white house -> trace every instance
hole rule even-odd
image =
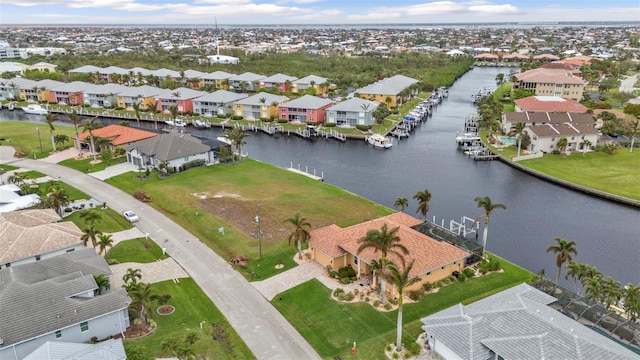
[[[217,91],[192,99],[193,107],[193,112],[200,115],[214,117],[220,115],[233,114],[233,103],[249,96],[247,94],[230,92],[225,90],[217,90]]]
[[[598,142],[598,131],[593,125],[579,124],[563,123],[561,124],[544,124],[532,126],[527,126],[525,129],[531,140],[529,148],[533,152],[537,152],[541,151],[546,153],[550,153],[557,149],[558,141],[563,138],[567,138],[567,145],[565,151],[569,152],[574,151],[587,151]]]
[[[155,167],[165,161],[167,167],[178,172],[181,166],[188,162],[196,160],[202,160],[206,163],[215,163],[215,158],[214,153],[210,146],[203,144],[200,139],[183,133],[173,132],[135,142],[125,148],[128,161],[139,167]]]
[[[326,114],[326,124],[335,124],[340,127],[354,127],[357,125],[373,125],[375,121],[373,117],[373,111],[379,106],[378,102],[367,100],[355,97],[339,103],[327,109]]]

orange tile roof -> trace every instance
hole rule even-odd
[[[586,113],[589,109],[585,106],[572,99],[568,99],[552,96],[531,96],[515,100],[515,104],[523,110],[521,111],[544,112],[567,112]]]
[[[130,127],[112,124],[92,131],[94,137],[111,139],[111,144],[115,146],[121,145],[157,136],[158,134],[151,132]],[[81,141],[83,141],[89,137],[89,132],[85,132],[79,135]]]
[[[340,228],[334,225],[312,230],[309,243],[324,253],[334,258],[342,255],[346,252],[359,256],[364,262],[369,263],[373,260],[379,260],[381,255],[370,248],[364,250],[358,255],[357,251],[360,246],[358,240],[365,236],[368,230],[379,230],[386,223],[389,231],[399,226],[397,234],[400,238],[400,243],[408,249],[409,254],[404,256],[405,264],[409,264],[412,260],[415,260],[410,276],[415,277],[468,257],[470,253],[445,242],[438,241],[410,227],[418,225],[423,221],[403,213],[396,213],[391,215],[375,219],[345,228]],[[389,259],[401,267],[403,262],[394,254],[388,254]]]

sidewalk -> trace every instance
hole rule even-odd
[[[106,179],[120,175],[124,173],[133,171],[134,172],[138,170],[136,166],[130,163],[126,162],[124,163],[120,163],[115,165],[109,166],[103,170],[87,174],[99,180],[106,180]]]
[[[75,158],[79,153],[79,152],[76,148],[72,147],[52,154],[49,156],[45,158],[40,160],[46,162],[54,164],[71,158]]]

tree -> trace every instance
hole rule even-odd
[[[612,277],[608,277],[603,284],[603,296],[605,305],[608,310],[610,310],[612,305],[617,305],[623,295],[622,288],[619,282],[615,281]]]
[[[310,232],[306,229],[311,227],[311,223],[307,222],[306,218],[301,218],[299,213],[297,213],[291,218],[285,220],[285,223],[290,223],[294,228],[293,232],[287,237],[290,245],[292,240],[298,249],[298,258],[302,260],[301,250],[302,242],[307,242],[310,236]]]
[[[175,126],[176,117],[177,118],[179,114],[178,106],[174,105],[172,105],[169,107],[169,111],[171,115],[173,121]]]
[[[151,308],[152,302],[151,298],[153,295],[153,291],[151,288],[151,284],[145,283],[139,283],[128,293],[132,300],[131,302],[131,306],[140,307],[140,318],[145,326],[148,327],[148,319],[151,319],[153,315],[153,311]]]
[[[101,215],[97,210],[93,209],[87,209],[89,210],[85,210],[80,213],[79,218],[84,220],[85,225],[89,226],[93,226],[94,225],[102,219]]]
[[[95,295],[101,295],[104,289],[105,290],[109,290],[110,288],[110,282],[109,278],[105,277],[105,276],[101,274],[99,275],[95,275],[93,276],[98,288],[95,293]]]
[[[625,301],[625,312],[634,323],[635,323],[638,318],[640,314],[640,285],[635,286],[630,283],[624,287],[623,294]]]
[[[74,126],[76,137],[76,145],[77,149],[81,152],[82,148],[81,147],[78,129],[78,125],[80,121],[80,120],[77,113],[75,109],[74,109],[72,113],[68,114],[68,117],[70,121]]]
[[[64,148],[64,144],[69,140],[69,137],[67,135],[63,134],[58,134],[54,136],[54,143],[58,145],[63,148]]]
[[[15,172],[7,178],[7,182],[11,184],[13,184],[17,186],[20,186],[25,183],[26,174],[18,172]]]
[[[56,145],[54,134],[55,129],[53,123],[54,122],[58,120],[58,118],[56,114],[51,113],[47,113],[45,116],[45,122],[49,125],[51,142],[52,142],[53,152],[57,152]]]
[[[565,152],[568,145],[568,140],[566,137],[562,137],[557,141],[556,146],[557,150],[564,156],[565,156]]]
[[[69,204],[69,197],[64,188],[58,185],[50,186],[46,197],[47,199],[47,203],[52,207],[53,207],[60,217],[62,217],[64,212],[63,208]]]
[[[82,229],[83,233],[82,237],[81,235],[81,241],[82,239],[84,245],[87,246],[87,245],[90,240],[92,244],[95,249],[97,246],[97,236],[102,234],[102,232],[96,229],[94,225],[90,225]]]
[[[108,234],[101,234],[97,237],[99,238],[97,245],[99,250],[99,254],[103,254],[104,257],[106,257],[108,249],[113,246],[113,240],[112,235]]]
[[[358,240],[359,246],[357,253],[359,254],[366,249],[370,248],[373,249],[374,254],[380,251],[381,253],[381,259],[379,263],[380,271],[383,275],[381,283],[381,302],[385,303],[386,280],[384,278],[388,264],[387,261],[387,254],[391,253],[399,257],[404,266],[404,259],[403,255],[407,255],[409,252],[405,246],[400,243],[401,239],[397,234],[399,230],[399,226],[389,231],[385,223],[380,230],[372,229],[367,231],[366,235]]]
[[[429,203],[431,200],[432,195],[431,194],[428,189],[424,189],[423,191],[419,191],[412,197],[417,200],[418,200],[418,207],[416,211],[422,215],[425,221],[427,220],[427,217],[429,209]]]
[[[172,352],[175,356],[178,348],[178,344],[176,340],[174,338],[168,337],[170,338],[166,338],[162,343],[161,346],[164,351]]]
[[[126,284],[137,284],[139,280],[141,280],[142,276],[141,271],[140,269],[128,268],[126,273],[124,274],[122,279],[125,283]]]
[[[394,206],[396,208],[398,208],[402,211],[400,212],[404,212],[404,210],[408,205],[408,199],[405,197],[399,197],[395,199]]]
[[[582,155],[585,156],[587,150],[588,150],[592,143],[587,139],[584,139],[580,144],[582,147]]]
[[[477,197],[473,200],[477,203],[477,207],[485,209],[485,213],[476,219],[476,221],[483,216],[485,217],[485,224],[483,232],[483,236],[482,253],[483,254],[486,247],[488,232],[489,225],[490,215],[495,209],[506,209],[506,205],[499,203],[493,203],[489,197],[485,196],[486,197]]]
[[[101,127],[102,126],[98,121],[98,119],[99,118],[95,117],[90,120],[85,120],[85,122],[83,126],[83,132],[88,132],[89,134],[91,146],[91,150],[93,154],[93,158],[95,163],[97,160],[95,142],[94,138],[93,133],[92,131],[97,129]]]
[[[244,132],[237,124],[230,130],[226,130],[223,135],[228,138],[232,144],[236,147],[240,159],[242,159],[242,145],[246,144],[244,138],[250,136]]]
[[[631,142],[629,152],[631,153],[634,147],[635,139],[635,138],[637,134],[640,129],[640,115],[636,115],[636,120],[631,123],[629,127],[627,132],[631,139]]]
[[[545,252],[553,252],[556,256],[556,266],[558,267],[558,271],[555,283],[558,284],[562,269],[565,262],[571,262],[573,259],[571,254],[577,255],[577,250],[575,241],[568,241],[557,236],[555,239],[558,245],[552,245],[547,248]]]
[[[142,108],[140,103],[136,101],[136,102],[133,103],[132,106],[137,123],[138,127],[140,127],[140,118],[141,118],[140,114],[141,108]]]
[[[398,292],[398,308],[397,323],[396,346],[396,351],[400,352],[402,348],[401,340],[402,336],[403,312],[403,294],[405,289],[411,285],[419,281],[419,277],[410,278],[410,274],[415,261],[411,261],[407,267],[402,271],[397,268],[394,264],[389,264],[388,268],[388,272],[386,276],[388,281],[395,285]]]
[[[154,126],[156,130],[158,129],[156,116],[154,116],[157,110],[158,102],[159,101],[154,100],[152,101],[150,101],[147,106],[151,115],[152,119],[154,122]]]
[[[574,281],[574,292],[579,295],[582,293],[578,287],[578,283],[582,284],[584,277],[587,275],[586,268],[588,265],[576,262],[572,260],[565,266],[566,271],[565,275],[565,279],[568,279],[570,276]]]

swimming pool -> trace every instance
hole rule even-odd
[[[500,137],[500,142],[501,142],[505,144],[515,144],[517,140],[515,137]]]

